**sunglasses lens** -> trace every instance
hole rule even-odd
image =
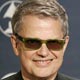
[[[64,40],[51,40],[47,42],[47,47],[52,50],[58,50],[62,49],[65,42]]]
[[[41,42],[39,40],[33,39],[28,39],[27,41],[26,39],[25,46],[26,48],[35,49],[33,50],[40,48],[41,46]]]

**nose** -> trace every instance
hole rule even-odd
[[[46,44],[42,44],[41,48],[37,51],[37,55],[43,57],[45,57],[49,55],[50,53],[49,49],[47,48]]]

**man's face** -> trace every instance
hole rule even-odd
[[[15,54],[20,57],[21,64],[21,68],[23,75],[28,75],[30,74],[37,77],[47,77],[55,75],[60,67],[62,63],[65,50],[68,43],[68,41],[69,37],[67,37],[69,36],[65,37],[65,43],[63,49],[59,50],[60,51],[49,50],[44,42],[41,47],[39,49],[35,50],[27,50],[26,48],[26,50],[22,47],[24,46],[22,42],[18,40],[18,42],[19,43],[15,44],[16,43],[16,39],[15,41],[13,40],[12,39],[12,43],[14,47]],[[33,16],[27,15],[29,16],[25,16],[23,19],[22,28],[18,34],[23,37],[28,38],[37,38],[42,40],[55,39],[63,39],[64,35],[63,35],[61,22],[59,20],[55,20],[49,17],[44,17],[42,18],[37,16]]]

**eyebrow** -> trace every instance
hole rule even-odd
[[[46,41],[44,40],[39,38],[27,37],[26,38],[21,36],[16,33],[14,35],[21,40],[24,41],[27,39],[34,39],[41,40]],[[55,38],[53,39],[45,39],[48,40],[63,40],[64,38],[64,37],[60,39]]]

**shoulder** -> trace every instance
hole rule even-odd
[[[59,73],[58,76],[58,80],[80,80],[75,78],[74,78],[67,75],[65,75],[61,73]]]
[[[23,80],[21,74],[21,72],[19,72],[6,78],[0,80]]]
[[[13,75],[12,75],[6,78],[0,80],[15,80],[16,74],[15,74]]]

